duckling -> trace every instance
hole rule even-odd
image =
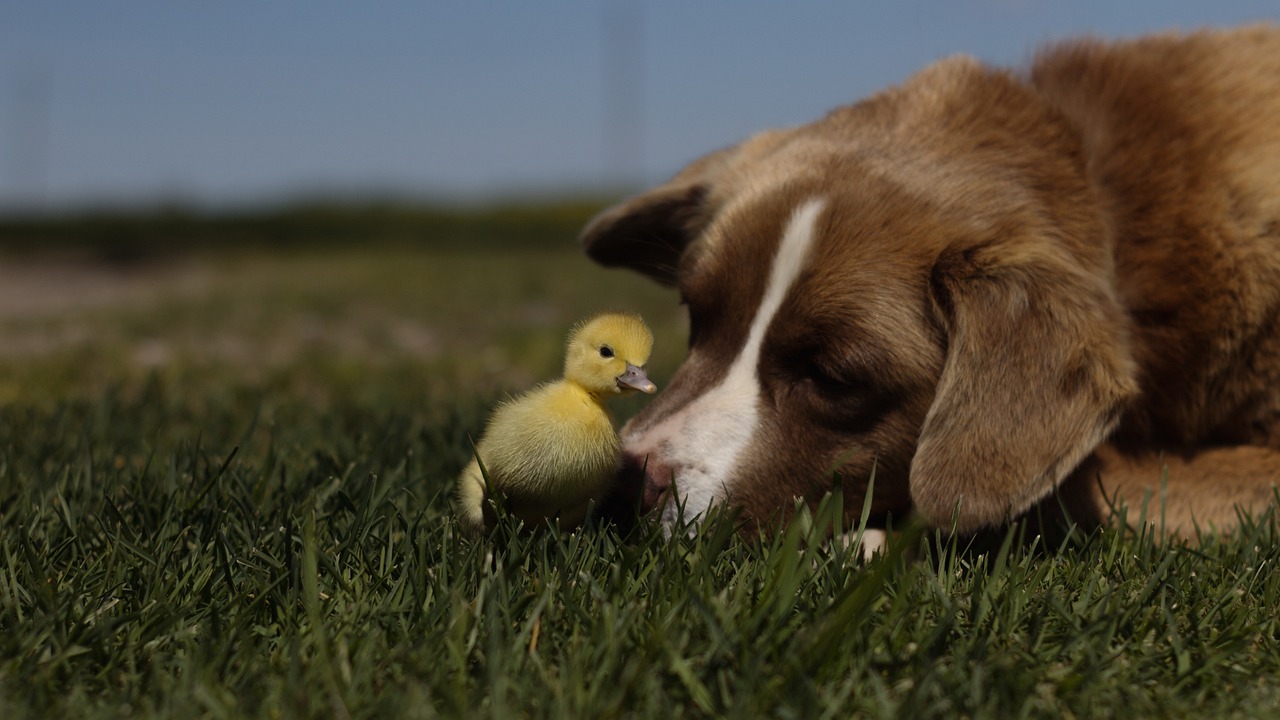
[[[657,390],[644,371],[653,343],[652,332],[637,314],[606,313],[594,316],[576,325],[568,335],[563,379],[545,384],[496,407],[476,448],[476,458],[460,474],[458,492],[461,524],[475,532],[493,520],[484,509],[491,492],[502,498],[509,512],[531,524],[557,515],[560,527],[573,527],[584,521],[590,500],[599,500],[617,471],[621,444],[604,402],[610,398],[637,391],[650,394]]]

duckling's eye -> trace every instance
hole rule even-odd
[[[607,345],[602,345],[599,350],[600,356],[604,358],[611,358],[615,355],[614,351],[611,347]]]

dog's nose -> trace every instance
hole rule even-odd
[[[645,514],[663,502],[670,489],[672,478],[672,470],[652,454],[642,454],[626,451],[623,455],[620,476],[620,485],[625,496],[633,503],[638,501],[641,512]]]

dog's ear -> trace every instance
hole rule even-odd
[[[743,166],[767,154],[790,136],[789,130],[764,131],[737,145],[706,155],[690,164],[668,182],[604,210],[589,222],[579,237],[589,257],[605,266],[618,266],[637,270],[664,284],[674,284],[679,261],[685,250],[710,223],[718,209],[719,199],[732,195],[734,181],[750,174],[740,170]]]
[[[933,295],[947,333],[947,352],[936,395],[924,421],[911,469],[910,486],[914,506],[935,526],[969,532],[1007,522],[1050,493],[1114,428],[1128,399],[1137,393],[1137,385],[1124,313],[1114,295],[1104,263],[1089,269],[1065,250],[1045,243],[1031,247],[981,246],[947,252],[937,261],[932,275]]]
[[[580,239],[588,256],[602,265],[626,267],[642,273],[666,285],[674,284],[679,260],[687,246],[699,233],[706,222],[704,202],[709,187],[703,179],[677,177],[670,182],[604,210],[591,220],[582,232]]]

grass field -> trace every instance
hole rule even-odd
[[[1159,545],[1142,533],[1098,532],[1050,548],[1012,532],[996,550],[978,552],[908,527],[886,556],[864,563],[842,545],[823,540],[836,519],[823,507],[773,536],[746,542],[724,517],[696,538],[665,539],[648,525],[626,536],[611,526],[564,535],[518,533],[506,524],[480,543],[461,538],[449,509],[451,483],[493,399],[556,374],[563,332],[582,314],[612,306],[642,311],[658,333],[654,373],[660,385],[681,358],[685,332],[674,296],[635,278],[593,268],[568,247],[371,246],[300,249],[208,248],[125,266],[28,252],[0,263],[0,717],[792,717],[1267,717],[1280,707],[1280,544],[1272,521],[1199,546]]]

